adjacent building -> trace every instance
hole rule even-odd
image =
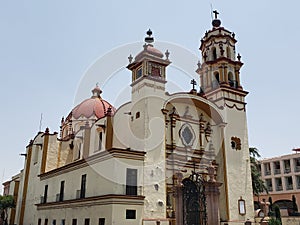
[[[289,154],[277,157],[264,159],[259,161],[259,167],[261,172],[261,176],[264,181],[269,193],[268,194],[264,193],[260,196],[261,200],[264,197],[267,201],[270,195],[274,203],[276,203],[283,207],[289,207],[292,205],[288,203],[292,201],[293,194],[296,198],[297,206],[300,206],[300,158],[299,149],[294,149],[295,153],[293,154]]]
[[[26,158],[24,168],[18,176],[18,184],[13,189],[18,191],[14,194],[17,200],[17,206],[10,219],[11,224],[26,225],[32,224],[41,225],[113,224],[118,225],[170,225],[194,224],[207,225],[225,224],[243,225],[247,220],[254,221],[254,216],[246,114],[246,92],[241,85],[240,70],[243,64],[240,55],[236,53],[236,43],[235,34],[222,27],[215,11],[216,16],[212,23],[212,27],[201,40],[200,49],[202,64],[198,63],[197,71],[201,87],[199,92],[194,88],[189,91],[170,94],[166,92],[165,85],[167,81],[167,69],[171,62],[168,51],[164,54],[153,45],[154,40],[150,29],[140,52],[133,57],[129,57],[128,76],[132,77],[130,101],[117,108],[102,98],[100,89],[97,85],[92,91],[92,96],[79,104],[62,120],[59,132],[50,132],[48,128],[43,132],[39,132],[30,142],[26,148]]]

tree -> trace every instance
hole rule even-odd
[[[1,196],[0,194],[0,210],[1,214],[0,212],[2,218],[4,222],[4,225],[6,225],[9,223],[7,222],[8,216],[8,212],[7,212],[9,208],[13,208],[15,207],[14,198],[13,196],[9,195]]]
[[[259,196],[260,193],[264,192],[268,193],[268,190],[264,183],[265,182],[261,179],[261,175],[260,172],[258,168],[258,163],[257,158],[261,157],[257,148],[253,147],[250,147],[249,149],[251,168],[251,173],[252,183],[253,193],[255,196]]]

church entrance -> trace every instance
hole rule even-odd
[[[207,225],[206,201],[205,193],[205,189],[203,181],[201,175],[194,173],[190,176],[190,177],[185,179],[182,181],[183,185],[183,217],[184,225]]]

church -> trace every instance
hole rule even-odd
[[[211,27],[203,36],[199,48],[202,60],[198,64],[196,71],[199,76],[199,81],[191,80],[192,90],[169,94],[164,87],[168,81],[168,67],[172,62],[168,51],[155,48],[155,42],[150,29],[147,33],[145,43],[134,57],[129,56],[128,75],[132,77],[131,88],[131,100],[116,108],[101,97],[102,91],[98,85],[92,90],[91,97],[81,102],[62,120],[59,132],[51,132],[48,128],[43,132],[39,132],[30,142],[26,148],[26,157],[24,169],[10,181],[5,182],[7,193],[14,195],[17,203],[16,208],[10,211],[9,224],[28,225],[97,225],[217,225],[239,225],[254,222],[254,213],[249,153],[245,98],[248,92],[243,89],[240,78],[242,65],[241,56],[237,54],[235,34],[223,27],[216,11]],[[200,82],[200,92],[195,89],[196,82]]]

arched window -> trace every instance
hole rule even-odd
[[[215,47],[212,48],[213,60],[216,60],[217,58],[217,51]]]
[[[229,72],[228,75],[228,81],[230,86],[236,88],[237,86],[237,84],[233,74],[231,73],[233,72]]]
[[[217,88],[219,86],[220,78],[219,73],[217,72],[215,72],[213,77],[212,84],[212,88]]]
[[[231,59],[231,50],[229,46],[226,48],[227,56],[227,58]]]

